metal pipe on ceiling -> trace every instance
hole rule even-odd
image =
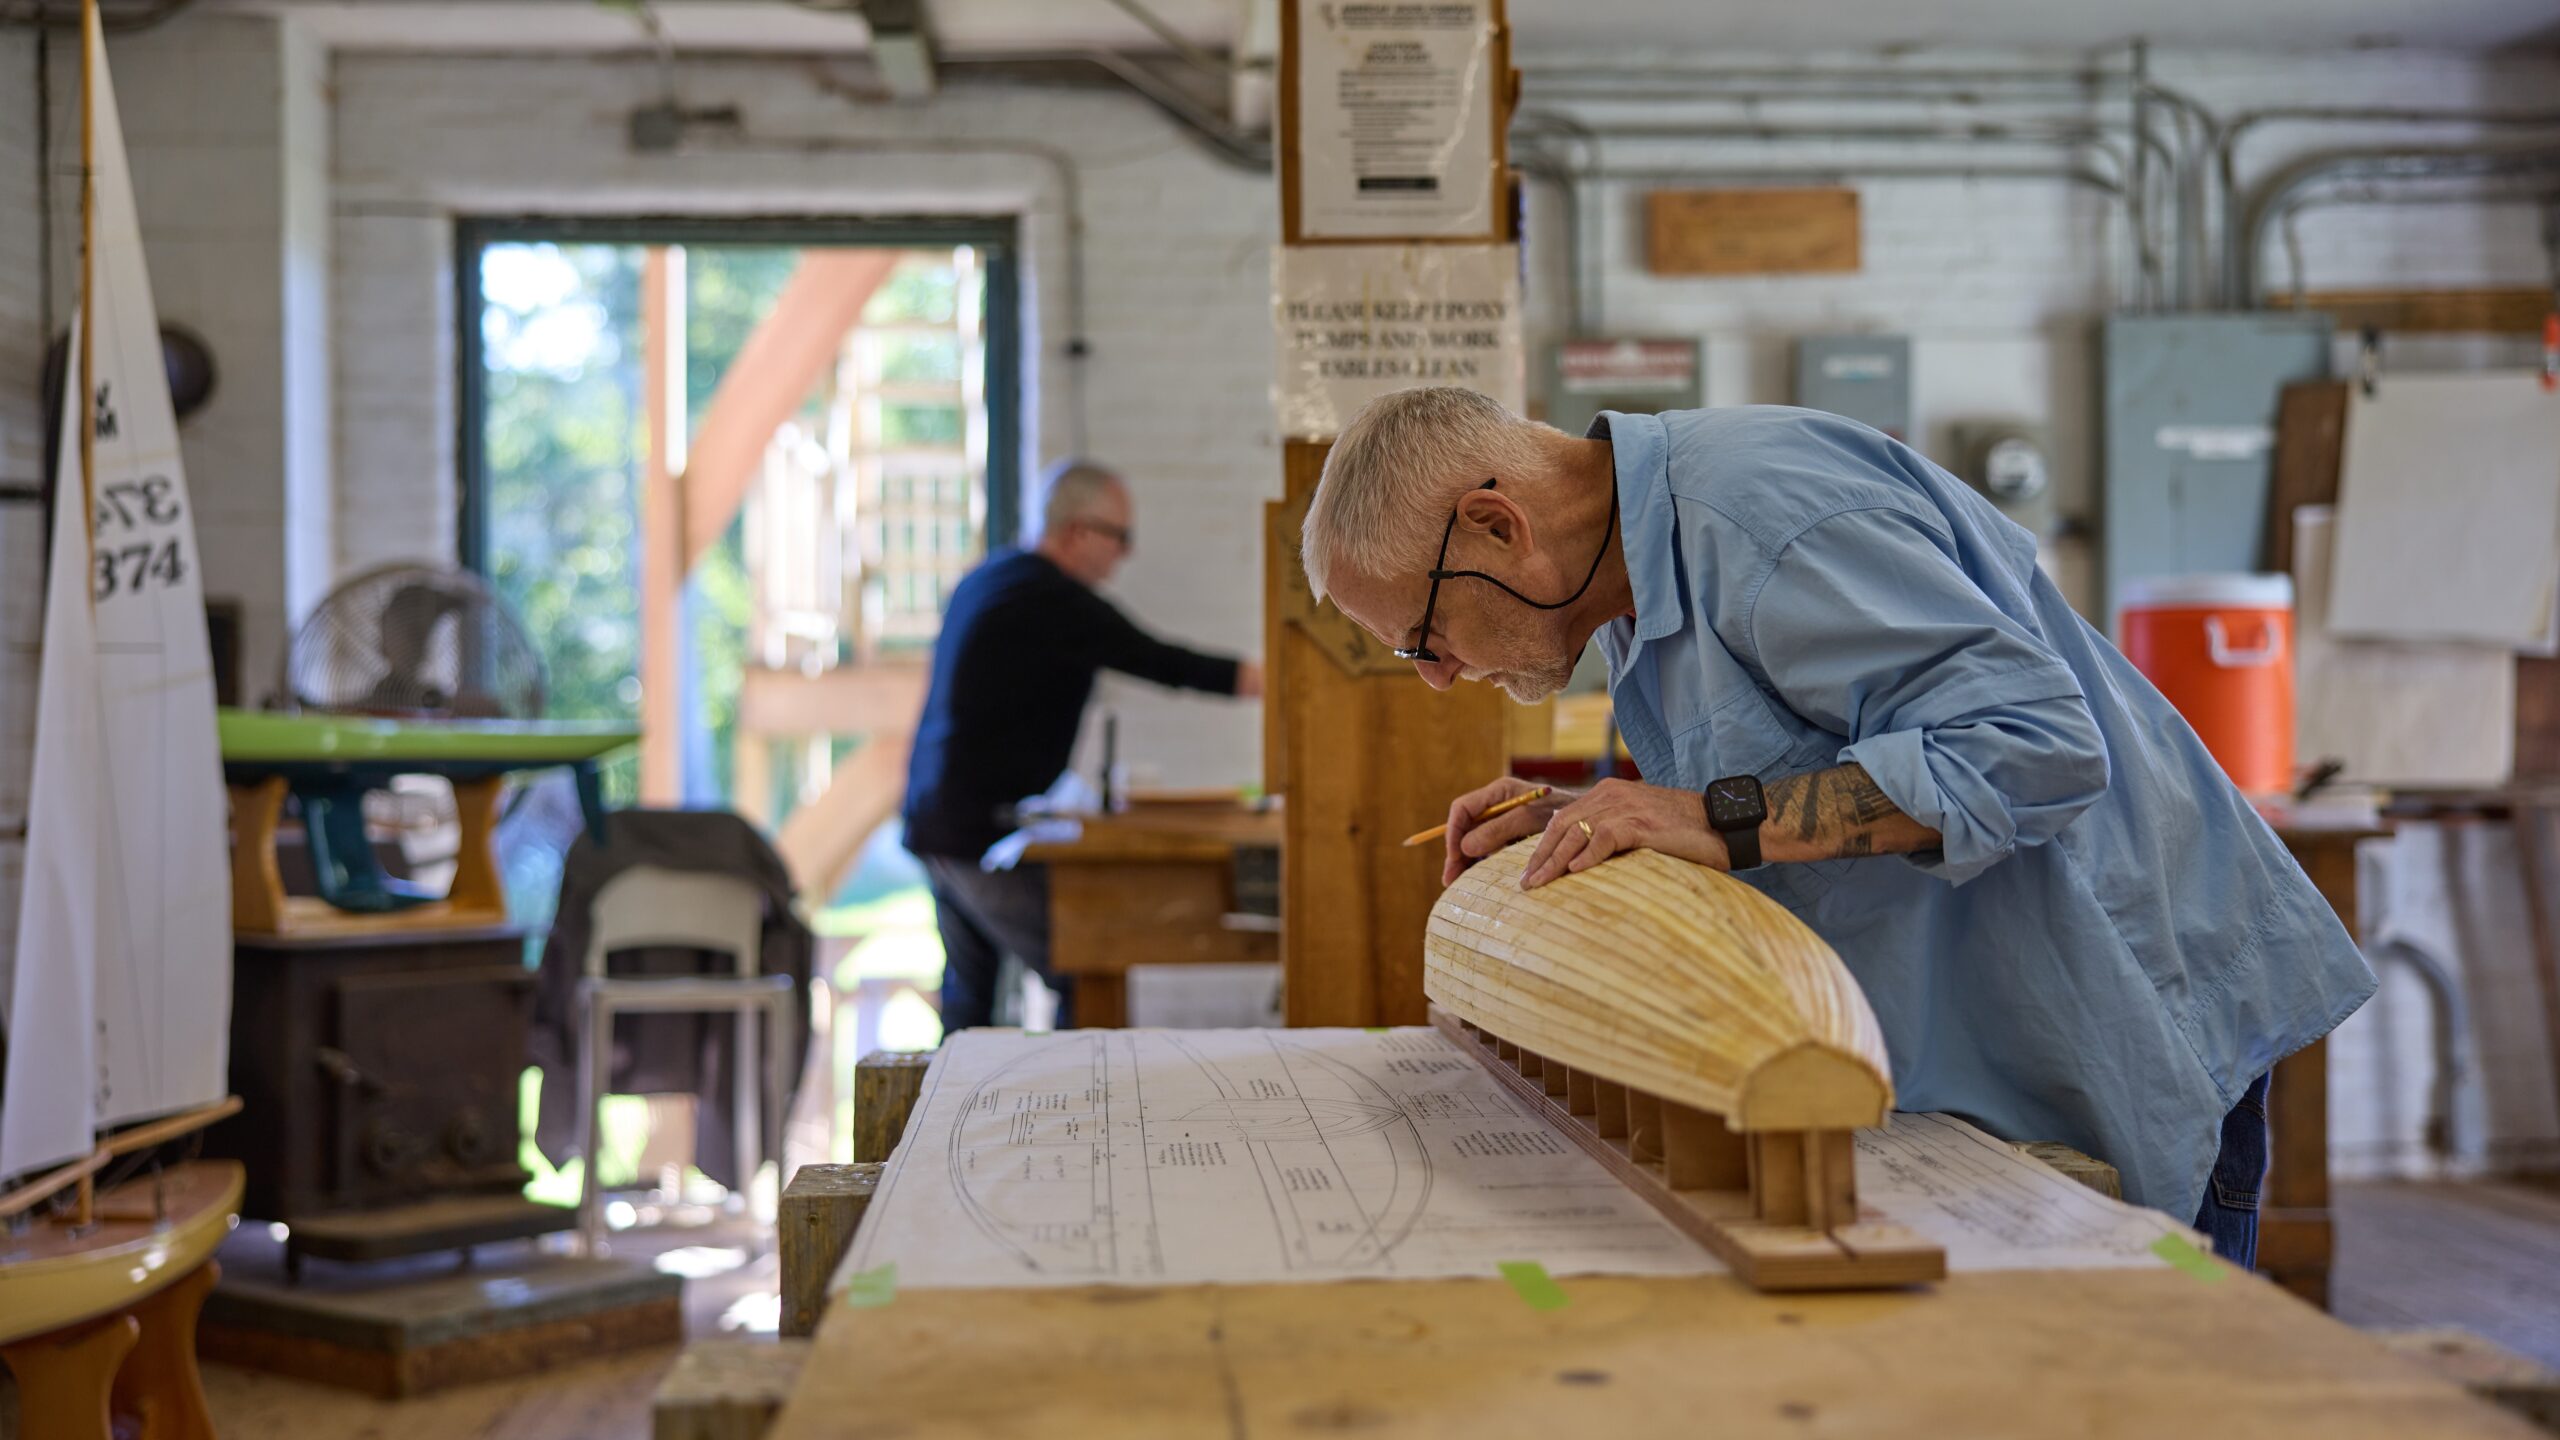
[[[2255,127],[2271,123],[2349,123],[2455,125],[2495,128],[2560,128],[2560,111],[2451,110],[2398,107],[2266,107],[2238,113],[2215,125],[2210,138],[2219,183],[2219,214],[2225,230],[2219,299],[2228,306],[2244,306],[2255,292],[2255,253],[2242,251],[2243,230],[2236,157],[2241,140]]]
[[[1597,148],[1605,139],[1649,142],[1743,140],[1762,142],[1839,141],[1874,143],[2021,143],[2095,150],[2115,163],[2117,176],[2130,176],[2135,168],[2130,157],[2113,143],[2115,128],[2092,122],[2060,122],[2038,127],[1992,124],[1929,128],[1882,126],[1779,125],[1755,123],[1645,124],[1591,120],[1548,109],[1521,110],[1514,126],[1566,129],[1596,158],[1567,168],[1573,180],[1598,178]],[[2152,232],[2145,193],[2137,177],[2113,183],[2126,204],[2136,275],[2133,290],[2137,297],[2156,297],[2161,285],[2161,258]],[[2164,164],[2174,169],[2178,157],[2150,134],[2138,137],[2134,152],[2159,151]],[[1591,299],[1572,308],[1586,318],[1601,312],[1595,282]],[[1983,166],[1954,167],[1969,176],[1986,173]],[[1578,279],[1584,274],[1578,258],[1571,271]],[[1858,167],[1861,174],[1879,174],[1873,167]],[[1906,169],[1902,174],[1921,175],[1922,170]],[[1578,246],[1583,238],[1577,233],[1570,238]]]
[[[1574,283],[1569,288],[1568,319],[1574,333],[1585,333],[1605,320],[1596,276],[1584,292],[1586,237],[1582,236],[1580,187],[1584,182],[1699,185],[1846,184],[1861,180],[1930,179],[1967,180],[2057,180],[2089,187],[2120,200],[2127,196],[2125,180],[2089,166],[1990,166],[1918,163],[1851,163],[1836,165],[1703,166],[1613,165],[1594,160],[1578,164],[1532,146],[1515,148],[1515,161],[1523,170],[1560,186],[1566,202],[1567,270]]]
[[[2266,231],[2277,216],[2311,186],[2350,181],[2388,182],[2439,179],[2549,177],[2560,182],[2560,145],[2549,147],[2482,149],[2454,147],[2345,149],[2312,153],[2283,166],[2250,196],[2242,222],[2231,228],[2229,243],[2235,251],[2231,291],[2224,298],[2232,308],[2258,308],[2262,303],[2259,269]]]

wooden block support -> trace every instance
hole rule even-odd
[[[1570,1070],[1567,1079],[1566,1098],[1568,1112],[1575,1115],[1594,1115],[1597,1109],[1595,1078],[1585,1070]]]
[[[781,1334],[795,1338],[813,1334],[824,1308],[827,1285],[854,1236],[879,1183],[883,1167],[875,1163],[805,1165],[796,1170],[780,1196],[777,1219],[781,1276]]]
[[[1803,1226],[1812,1224],[1806,1186],[1805,1131],[1766,1131],[1749,1136],[1751,1179],[1756,1218],[1773,1225]]]
[[[1666,1180],[1673,1190],[1745,1190],[1750,1185],[1745,1137],[1729,1129],[1721,1117],[1683,1104],[1660,1102],[1660,1112],[1664,1128]]]
[[[1596,1131],[1602,1138],[1623,1139],[1629,1134],[1628,1092],[1622,1084],[1595,1079],[1593,1083],[1595,1106],[1594,1118]]]
[[[1828,1231],[1859,1222],[1852,1132],[1837,1130],[1807,1132],[1803,1137],[1808,1220],[1812,1227]]]
[[[796,1386],[810,1354],[809,1342],[801,1339],[762,1340],[709,1339],[690,1342],[657,1389],[652,1404],[652,1440],[761,1440]]]
[[[1569,1068],[1561,1061],[1550,1059],[1544,1061],[1541,1079],[1549,1096],[1566,1096],[1569,1089]]]
[[[933,1057],[932,1052],[880,1052],[862,1058],[857,1064],[854,1078],[853,1153],[855,1162],[870,1164],[886,1161],[902,1137]]]
[[[1665,1157],[1665,1139],[1661,1103],[1659,1097],[1629,1088],[1626,1094],[1630,1156],[1640,1163],[1659,1162]]]

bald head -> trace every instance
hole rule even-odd
[[[1104,584],[1134,547],[1134,505],[1125,482],[1114,472],[1090,461],[1071,459],[1052,466],[1042,480],[1042,525],[1037,549],[1065,572],[1088,585]]]

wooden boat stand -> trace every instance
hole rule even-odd
[[[1774,1124],[1746,1129],[1722,1117],[1540,1056],[1434,1005],[1432,1023],[1483,1063],[1512,1094],[1553,1122],[1673,1224],[1714,1251],[1741,1281],[1765,1292],[1905,1287],[1942,1279],[1946,1273],[1942,1248],[1858,1205],[1851,1129]]]
[[[0,1215],[16,1217],[62,1190],[79,1187],[72,1211],[28,1243],[12,1238],[0,1267],[0,1357],[18,1381],[20,1434],[54,1440],[108,1440],[112,1435],[154,1440],[215,1440],[195,1355],[197,1318],[221,1271],[210,1256],[236,1215],[244,1174],[234,1161],[190,1162],[96,1195],[95,1176],[110,1160],[175,1139],[240,1110],[233,1096],[220,1103],[129,1129],[105,1140],[94,1152],[0,1198]]]

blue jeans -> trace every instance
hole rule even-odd
[[[2263,1075],[2253,1082],[2223,1120],[2221,1145],[2194,1226],[2210,1238],[2214,1254],[2245,1269],[2253,1269],[2257,1245],[2261,1194],[2269,1160],[2269,1128],[2267,1106],[2270,1077]]]
[[[1010,953],[1059,995],[1056,1028],[1069,1028],[1073,1022],[1073,981],[1052,975],[1049,962],[1049,883],[1046,865],[1024,864],[1005,870],[983,871],[974,860],[936,855],[922,857],[946,955],[940,995],[941,1019],[946,1032],[995,1024],[1003,955]]]

